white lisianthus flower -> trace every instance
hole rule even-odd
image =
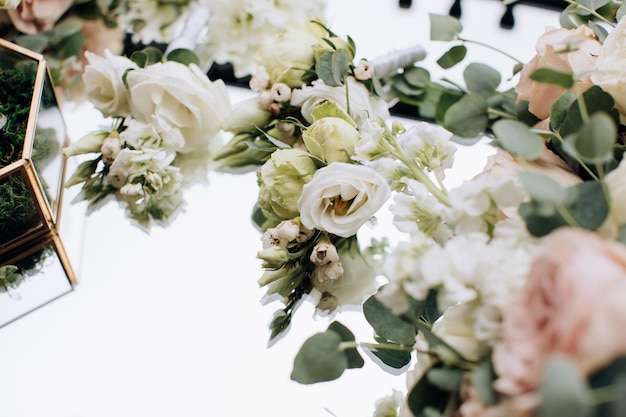
[[[220,80],[211,82],[197,66],[192,64],[188,66],[172,61],[167,61],[129,72],[126,79],[130,93],[130,103],[133,114],[137,119],[149,123],[156,117],[173,127],[180,129],[185,139],[185,145],[179,152],[188,153],[205,148],[211,139],[215,137],[220,130],[222,123],[226,117],[230,108],[230,101],[224,82]]]
[[[21,0],[0,0],[0,9],[6,9],[8,10],[17,8],[21,2]]]
[[[331,101],[337,104],[344,112],[348,113],[348,106],[349,108],[349,115],[355,122],[359,128],[369,119],[380,118],[384,120],[389,119],[389,112],[387,103],[381,98],[371,95],[369,91],[364,84],[358,81],[353,77],[347,77],[349,97],[349,106],[346,96],[346,86],[331,87],[327,85],[320,79],[313,81],[311,86],[306,86],[294,89],[292,93],[291,104],[295,106],[301,106],[301,112],[306,121],[313,124],[314,120],[312,113],[313,109],[318,105],[326,101]]]
[[[456,150],[456,146],[450,142],[452,134],[440,126],[431,124],[426,122],[421,122],[416,125],[411,127],[397,137],[397,141],[408,157],[414,159],[420,167],[434,173],[439,180],[445,179],[444,170],[452,167]]]
[[[472,361],[479,361],[489,350],[487,345],[479,341],[476,336],[474,330],[476,306],[472,304],[459,304],[445,309],[442,315],[432,326],[432,332],[448,344],[466,359]]]
[[[591,81],[600,87],[612,96],[615,101],[615,106],[618,110],[620,114],[620,120],[622,124],[626,124],[626,56],[624,53],[624,46],[626,39],[626,19],[622,17],[617,24],[609,33],[602,46],[596,61],[596,69],[591,76]]]
[[[319,266],[328,264],[332,262],[339,262],[339,256],[336,248],[333,244],[329,243],[320,243],[314,247],[310,257],[311,262]]]
[[[234,105],[232,111],[227,115],[222,123],[222,127],[225,131],[237,133],[239,132],[253,130],[260,126],[264,126],[270,121],[271,115],[267,107],[258,97],[251,97],[253,98],[246,99]]]
[[[106,117],[126,117],[130,115],[129,98],[129,93],[122,79],[123,75],[127,70],[136,69],[137,65],[126,57],[113,55],[108,49],[103,57],[88,51],[84,53],[89,64],[84,69],[83,80],[85,87],[85,95],[90,102]]]
[[[157,2],[149,0],[131,0],[124,3],[124,8],[123,12],[119,14],[119,23],[121,27],[129,28],[129,33],[131,33],[133,43],[137,43],[150,44],[151,42],[164,43],[169,43],[179,31],[184,21],[184,10],[188,9],[184,2],[177,3],[176,1],[168,2]]]
[[[339,162],[335,162],[317,171],[309,183],[305,184],[297,204],[302,223],[309,228],[315,228],[344,237],[349,237],[353,235],[379,210],[389,197],[391,192],[386,180],[375,171],[367,167]]]
[[[277,227],[267,229],[263,234],[261,238],[264,249],[273,246],[277,246],[281,248],[287,248],[290,242],[295,241],[300,234],[300,226],[298,222],[292,221],[284,221],[275,226]]]
[[[313,155],[329,163],[336,162],[350,162],[354,151],[354,147],[359,139],[359,133],[355,127],[345,120],[337,117],[323,117],[316,121],[302,133],[302,138],[309,152]]]

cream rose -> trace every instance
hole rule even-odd
[[[587,73],[595,68],[596,60],[602,46],[591,29],[585,26],[581,26],[576,29],[547,28],[545,32],[538,40],[536,44],[537,54],[525,65],[520,74],[520,80],[515,89],[518,94],[518,101],[529,101],[529,111],[541,120],[550,118],[550,109],[552,105],[565,90],[559,86],[533,81],[529,76],[539,68],[549,68],[558,71],[572,73],[579,78],[571,90],[576,94],[580,94],[593,85]],[[562,53],[571,44],[574,50],[568,53]]]
[[[607,174],[604,180],[609,191],[610,201],[610,210],[607,218],[598,232],[605,236],[616,237],[621,226],[626,225],[626,210],[624,210],[626,203],[626,160],[623,159],[617,168]]]
[[[16,29],[25,34],[31,35],[43,32],[49,30],[73,4],[75,0],[29,0],[29,1],[20,1],[16,8],[10,8],[6,11],[9,17]]]
[[[331,87],[325,84],[321,79],[313,81],[312,86],[307,86],[300,89],[295,89],[292,93],[291,104],[295,106],[301,106],[301,112],[304,118],[310,123],[314,122],[312,111],[317,105],[327,101],[335,102],[344,112],[348,112],[348,106],[350,116],[360,128],[367,120],[378,118],[387,119],[389,116],[389,111],[387,103],[378,97],[372,96],[364,85],[352,77],[347,78],[349,97],[349,106],[346,98],[346,86]]]
[[[389,197],[391,192],[385,178],[372,169],[364,166],[334,162],[316,172],[311,181],[304,186],[297,204],[299,209],[302,223],[309,228],[315,228],[344,237],[349,237],[353,235],[379,210]]]
[[[622,18],[612,30],[605,40],[596,61],[596,65],[597,71],[591,75],[592,82],[598,85],[605,91],[612,95],[616,107],[619,111],[621,124],[626,124],[626,56],[624,47],[626,39],[626,19]]]
[[[103,57],[91,52],[86,52],[85,55],[89,63],[86,67],[83,76],[83,80],[85,87],[85,95],[105,117],[126,117],[130,115],[129,100],[129,93],[122,79],[125,71],[138,68],[136,64],[126,57],[113,55],[108,49]]]
[[[172,61],[167,61],[129,72],[126,79],[130,94],[130,106],[135,117],[141,121],[148,122],[155,116],[172,126],[180,129],[185,139],[185,145],[179,152],[188,153],[205,148],[208,141],[216,136],[230,109],[230,101],[224,82],[220,80],[211,82],[201,70],[195,65],[188,66]]]
[[[256,59],[258,65],[264,67],[270,77],[271,83],[284,83],[291,87],[298,87],[303,84],[302,79],[305,71],[315,64],[314,48],[318,43],[323,34],[317,26],[310,23],[304,26],[289,25],[273,36],[268,38],[260,44]]]
[[[343,119],[336,117],[324,117],[316,121],[303,132],[302,138],[307,148],[311,154],[329,163],[336,162],[349,162],[354,152],[354,148],[359,139],[359,133],[354,126]]]
[[[603,240],[596,234],[580,229],[562,228],[549,235],[542,251],[531,264],[526,285],[504,312],[504,340],[495,347],[493,359],[496,372],[499,376],[494,385],[499,392],[515,397],[531,392],[539,387],[546,362],[552,354],[564,355],[575,361],[583,374],[588,375],[601,368],[617,357],[626,354],[626,310],[622,296],[626,290],[626,247],[616,242]]]

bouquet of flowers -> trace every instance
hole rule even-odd
[[[177,48],[164,56],[158,49],[149,47],[135,53],[129,58],[108,53],[103,57],[87,53],[89,62],[84,75],[86,96],[104,116],[112,120],[110,129],[93,131],[64,150],[65,156],[92,155],[91,159],[82,162],[65,186],[82,185],[76,201],[87,201],[91,210],[112,196],[120,202],[133,222],[147,230],[153,224],[166,225],[183,206],[183,187],[205,180],[212,149],[221,145],[220,126],[230,107],[230,101],[223,81],[210,81],[197,65],[197,59],[191,51]]]
[[[272,339],[288,328],[295,307],[308,293],[319,310],[338,312],[340,304],[360,304],[374,332],[374,341],[357,341],[350,329],[337,320],[305,342],[295,359],[292,379],[307,385],[339,378],[347,369],[363,366],[362,349],[370,352],[388,367],[407,371],[407,394],[396,393],[378,402],[375,416],[488,416],[623,415],[626,342],[622,330],[626,318],[620,285],[626,285],[626,215],[619,202],[624,198],[624,110],[621,48],[626,34],[622,2],[572,2],[561,16],[561,28],[548,28],[537,44],[537,55],[529,63],[513,65],[519,79],[514,88],[499,92],[502,76],[484,64],[468,64],[463,73],[465,84],[432,81],[427,70],[405,62],[404,69],[380,78],[359,75],[369,73],[367,63],[353,65],[354,43],[338,40],[328,31],[318,54],[277,59],[286,66],[262,65],[250,82],[260,97],[244,102],[223,126],[235,136],[218,156],[224,168],[258,167],[259,207],[254,216],[263,233],[260,257],[265,271],[258,283],[267,287],[268,297],[279,297],[285,305],[270,323]],[[446,171],[454,167],[454,140],[466,143],[486,135],[496,150],[482,173],[449,190],[445,184]],[[378,241],[364,249],[357,241],[357,234],[389,200],[394,226],[408,238],[393,247]],[[466,43],[459,20],[445,16],[431,16],[433,39],[455,43],[438,62],[445,69],[463,62]],[[387,120],[384,106],[376,106],[380,96],[415,104],[421,116],[432,120],[408,128]],[[378,287],[376,274],[387,281]]]

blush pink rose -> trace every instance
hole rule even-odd
[[[626,353],[626,305],[623,298],[626,293],[626,248],[615,241],[605,241],[594,233],[580,229],[563,228],[554,232],[546,240],[544,249],[531,265],[526,286],[505,312],[503,341],[494,348],[493,362],[498,378],[495,382],[495,388],[501,393],[515,397],[524,397],[539,387],[546,362],[552,354],[564,355],[575,361],[584,375],[589,375],[607,364],[616,357]]]
[[[580,94],[592,86],[588,72],[595,68],[596,60],[600,52],[602,45],[597,39],[591,29],[585,26],[581,26],[576,29],[552,28],[548,27],[543,35],[536,41],[536,55],[525,65],[520,74],[520,79],[515,89],[518,95],[518,101],[529,101],[529,111],[541,120],[549,118],[551,106],[566,89],[554,85],[533,81],[529,76],[539,68],[548,68],[559,71],[572,73],[580,78],[571,89],[576,95]],[[574,51],[567,53],[561,53],[569,46]]]
[[[25,34],[31,35],[51,29],[58,20],[73,4],[75,0],[22,0],[16,9],[7,10],[8,15],[16,29]]]

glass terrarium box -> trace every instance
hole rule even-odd
[[[0,255],[51,231],[57,222],[61,205],[66,160],[61,151],[69,142],[65,124],[53,87],[49,70],[43,56],[4,40],[0,38]]]
[[[61,240],[57,233],[49,233],[28,242],[23,246],[18,246],[0,255],[0,328],[29,313],[72,291],[76,282],[76,278]]]

